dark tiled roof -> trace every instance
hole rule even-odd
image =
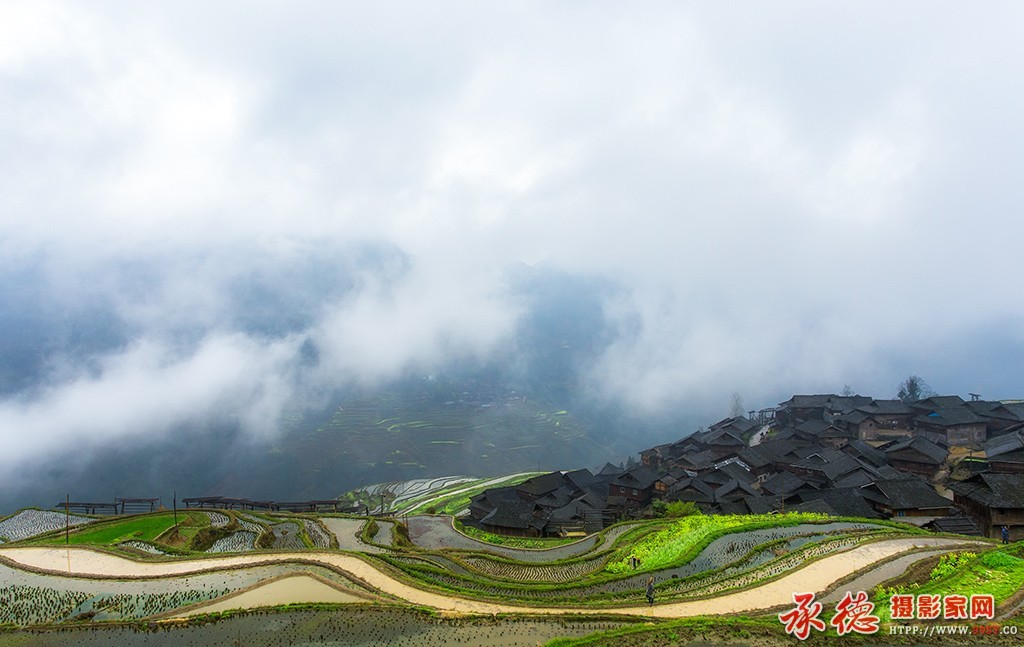
[[[761,487],[762,491],[774,495],[787,495],[795,493],[798,490],[809,486],[808,482],[801,478],[789,472],[781,472],[765,480]]]
[[[830,480],[834,480],[861,467],[860,463],[853,457],[838,450],[830,449],[824,449],[791,464],[796,468],[816,471],[821,473]]]
[[[558,471],[534,477],[516,486],[518,491],[535,496],[540,496],[559,488],[565,484],[564,478],[561,472],[556,472]]]
[[[579,469],[565,473],[565,478],[577,488],[582,489],[596,482],[597,480],[595,476],[587,469]]]
[[[717,487],[733,479],[729,475],[728,473],[716,469],[701,474],[700,479]]]
[[[1019,509],[1024,508],[1024,474],[981,473],[960,483],[956,483],[950,486],[955,493],[993,508],[1006,508]]]
[[[858,425],[872,416],[856,409],[855,411],[846,412],[836,418],[836,421],[853,425]]]
[[[677,500],[701,502],[713,502],[715,488],[711,485],[698,478],[681,480],[669,490],[670,498]]]
[[[709,449],[704,451],[684,454],[677,460],[684,465],[688,465],[697,469],[703,469],[712,466],[716,461],[717,455]]]
[[[822,499],[818,499],[810,501],[796,504],[790,507],[788,511],[798,512],[817,513],[832,516],[843,516]]]
[[[869,397],[856,395],[852,396],[842,396],[834,394],[817,394],[815,395],[795,395],[789,400],[780,404],[781,407],[804,409],[809,408],[824,408],[835,411],[840,411],[854,408],[870,401]]]
[[[770,458],[768,457],[756,447],[747,448],[739,452],[739,458],[748,465],[753,468],[767,467],[772,464]]]
[[[908,478],[896,480],[881,480],[860,489],[866,499],[879,502],[894,510],[906,510],[915,509],[920,510],[949,508],[953,505],[951,501],[941,496],[925,481],[915,478]]]
[[[886,448],[885,453],[892,460],[914,460],[940,466],[948,456],[948,451],[923,437],[917,436],[891,445]],[[918,453],[919,457],[915,459],[914,455]]]
[[[583,491],[589,501],[604,501],[609,494],[608,484],[604,481],[599,483],[595,483],[584,488]]]
[[[931,426],[944,427],[957,425],[974,424],[985,424],[985,419],[981,417],[966,407],[953,407],[951,408],[943,408],[937,409],[926,415],[921,415],[914,418],[916,423]]]
[[[677,481],[685,478],[697,476],[696,472],[677,466],[669,470],[669,475],[676,479]]]
[[[717,502],[727,498],[731,499],[742,496],[756,495],[757,491],[752,488],[749,484],[740,482],[736,480],[731,480],[715,489],[714,498]]]
[[[507,500],[499,502],[495,509],[481,520],[482,524],[501,528],[518,529],[527,529],[534,525],[535,520],[533,515],[536,507],[533,502]]]
[[[856,438],[856,430],[850,429],[845,429],[835,425],[829,425],[819,433],[819,438],[827,439],[832,438],[845,438],[849,439]]]
[[[841,397],[836,394],[816,394],[812,395],[794,395],[788,400],[779,404],[780,407],[788,406],[794,408],[815,408],[825,406],[835,398]]]
[[[961,513],[945,517],[940,517],[926,524],[923,526],[936,532],[950,533],[974,536],[981,536],[982,534],[975,521],[968,516]]]
[[[1003,453],[993,457],[989,457],[989,461],[992,463],[1015,464],[1020,464],[1024,463],[1024,449],[1020,450]]]
[[[746,466],[734,461],[730,461],[718,467],[716,471],[719,471],[729,476],[730,479],[734,479],[741,482],[749,484],[756,480],[756,477],[752,475]]]
[[[723,515],[724,514],[738,515],[749,514],[750,512],[744,501],[725,501],[718,504]]]
[[[816,420],[812,420],[801,423],[795,427],[795,428],[798,433],[811,436],[818,436],[823,431],[831,425],[827,422]]]
[[[987,458],[991,458],[1019,450],[1024,448],[1024,432],[1017,431],[990,438],[984,445]]]
[[[872,518],[878,518],[882,517],[863,497],[859,489],[850,487],[837,487],[811,492],[801,493],[800,499],[805,502],[820,500],[826,503],[841,516],[848,516]]]
[[[671,459],[687,453],[699,452],[703,450],[704,446],[696,439],[690,437],[677,442],[672,445],[668,454]]]
[[[857,408],[857,410],[868,414],[889,415],[909,415],[915,412],[908,404],[899,399],[887,400],[877,400],[877,399]]]
[[[1003,404],[997,401],[970,401],[965,403],[965,406],[984,418],[1002,420],[1012,423],[1022,421],[1021,415],[1024,411],[1018,411],[1014,407]]]
[[[982,414],[992,411],[1001,407],[1001,403],[997,401],[991,401],[979,400],[975,401],[968,401],[963,404],[977,413]]]
[[[576,519],[580,518],[587,513],[604,508],[604,500],[597,504],[591,500],[589,496],[582,496],[575,499],[561,507],[551,510],[548,516],[549,521],[558,522],[564,522],[572,519]]]
[[[843,451],[852,456],[858,457],[863,461],[867,462],[877,467],[888,463],[888,459],[885,454],[885,452],[878,449],[861,440],[851,440]]]
[[[952,408],[959,407],[965,403],[961,397],[956,395],[948,396],[932,396],[909,404],[914,409],[931,411],[944,408]]]
[[[472,505],[480,506],[486,509],[491,509],[502,501],[509,500],[520,500],[514,486],[491,488],[471,498]]]
[[[757,445],[754,449],[770,461],[777,461],[791,455],[798,447],[796,443],[789,439],[772,439]]]
[[[536,504],[544,508],[559,508],[569,503],[573,498],[573,492],[567,484],[560,487],[537,498]]]
[[[863,469],[858,469],[835,480],[833,484],[836,488],[843,488],[860,487],[875,482],[879,477],[870,473]]]
[[[731,429],[726,428],[710,432],[707,436],[703,438],[703,442],[708,446],[713,445],[733,447],[745,447],[747,446],[741,434]]]
[[[757,427],[757,423],[741,415],[736,417],[726,418],[708,427],[710,431],[715,431],[719,429],[731,428],[743,434]]]
[[[880,478],[884,479],[893,480],[899,479],[904,477],[906,474],[888,465],[882,465],[877,468],[878,473]]]
[[[788,425],[787,427],[775,430],[771,436],[771,442],[789,440],[791,441],[799,437],[794,427]]]
[[[825,450],[819,445],[806,445],[808,446],[797,447],[791,454],[797,459],[802,459],[824,451],[839,451],[831,449]]]

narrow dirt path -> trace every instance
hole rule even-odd
[[[86,577],[166,577],[248,565],[300,560],[328,565],[346,572],[384,593],[416,605],[431,607],[446,612],[460,614],[530,613],[535,614],[615,614],[673,618],[697,615],[751,612],[791,604],[793,592],[821,592],[845,575],[907,551],[924,548],[940,549],[963,545],[964,541],[944,538],[913,537],[887,540],[858,546],[848,551],[826,557],[784,577],[755,588],[706,600],[602,609],[517,606],[470,600],[417,589],[379,570],[369,563],[353,555],[325,553],[288,553],[235,556],[220,558],[174,562],[139,562],[83,548],[64,549],[36,547],[0,548],[0,557],[23,566],[56,574]]]

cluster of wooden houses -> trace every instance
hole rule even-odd
[[[624,469],[608,465],[596,474],[587,470],[543,475],[517,486],[489,490],[472,499],[470,522],[497,533],[524,535],[550,535],[588,529],[620,519],[650,514],[652,500],[690,501],[706,513],[744,514],[801,511],[872,518],[896,518],[937,530],[998,537],[1002,526],[1007,525],[1012,539],[1024,538],[1024,403],[968,400],[955,396],[936,396],[913,402],[827,394],[795,396],[755,420],[742,416],[728,418],[675,442],[643,450],[638,464]]]

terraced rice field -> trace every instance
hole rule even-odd
[[[472,555],[463,558],[463,562],[476,572],[493,578],[518,582],[553,582],[564,583],[576,581],[587,575],[600,571],[607,560],[607,555],[601,555],[587,559],[582,559],[563,564],[540,564],[505,561],[482,555]]]
[[[300,550],[305,548],[305,544],[302,541],[299,535],[300,527],[297,523],[288,522],[271,525],[270,529],[274,536],[274,541],[272,547],[275,549],[285,549]]]
[[[640,542],[679,540],[663,530],[678,527],[667,521],[626,523],[576,543],[538,550],[494,546],[458,533],[446,517],[409,517],[409,525],[415,551],[392,546],[397,521],[380,519],[373,546],[359,539],[366,518],[296,516],[204,511],[212,524],[235,518],[241,529],[217,541],[209,553],[250,553],[224,557],[181,558],[155,554],[153,543],[137,538],[118,540],[136,556],[131,560],[81,547],[22,545],[0,546],[0,623],[28,624],[148,619],[244,606],[309,601],[324,601],[365,607],[365,600],[390,600],[457,613],[496,614],[561,614],[565,612],[670,618],[724,610],[755,614],[788,601],[794,586],[822,592],[840,576],[890,557],[914,561],[905,552],[920,547],[935,555],[957,549],[964,541],[930,537],[920,530],[863,522],[791,516],[771,527],[729,526],[725,534],[708,534],[683,558],[653,571],[644,566],[622,572],[620,566]],[[655,575],[658,603],[649,608],[642,596],[649,575]],[[124,528],[148,528],[129,519],[110,521],[104,534],[117,534]],[[462,634],[454,630],[438,635],[436,645]],[[272,551],[254,551],[258,537],[262,547],[273,537]],[[323,550],[306,551],[304,537]],[[152,515],[139,515],[148,525],[158,526]],[[326,549],[335,541],[344,552]],[[986,544],[973,543],[972,550],[983,550]],[[870,581],[870,569],[860,581]],[[386,631],[379,636],[396,639]]]
[[[169,612],[193,604],[216,599],[275,578],[311,572],[337,586],[359,592],[364,590],[328,569],[295,565],[278,565],[189,576],[175,579],[160,578],[137,580],[99,580],[84,578],[74,578],[24,571],[0,565],[0,619],[0,623],[23,625],[60,622],[84,617],[92,621],[115,620],[132,620]]]
[[[331,535],[324,528],[320,522],[308,519],[304,519],[303,524],[307,535],[313,543],[314,547],[327,549],[331,547]]]
[[[236,516],[242,528],[256,535],[257,537],[264,532],[265,528],[262,522],[254,518],[240,515]]]
[[[0,543],[12,542],[37,536],[49,532],[65,528],[66,523],[74,528],[97,520],[93,518],[73,515],[67,516],[63,513],[58,512],[27,509],[0,521]]]
[[[255,549],[255,543],[259,535],[257,533],[246,530],[240,530],[218,540],[205,552],[212,554],[243,552],[251,551]]]
[[[582,555],[593,550],[602,542],[608,545],[636,526],[629,524],[622,524],[606,530],[602,535],[593,535],[574,543],[561,545],[548,549],[524,549],[493,545],[467,536],[456,531],[453,527],[451,518],[444,516],[410,516],[408,519],[410,539],[419,547],[431,550],[442,550],[447,549],[469,551],[483,551],[511,559],[530,562],[549,562]]]
[[[169,630],[140,631],[135,627],[110,627],[103,631],[70,631],[42,633],[15,632],[10,635],[21,644],[35,645],[44,640],[49,647],[212,647],[239,644],[242,636],[246,647],[279,647],[283,645],[342,645],[348,647],[437,647],[445,645],[475,645],[495,647],[505,645],[537,646],[559,637],[581,637],[597,631],[603,631],[634,623],[628,619],[615,620],[575,619],[450,617],[442,619],[418,609],[358,605],[329,610],[282,611],[269,618],[264,615],[243,615],[227,618],[215,623],[198,623]]]
[[[357,551],[371,553],[378,553],[385,551],[380,547],[363,543],[358,537],[366,523],[366,519],[348,518],[326,517],[319,521],[335,536],[339,550]],[[380,529],[374,542],[384,545],[391,545],[391,524],[387,522],[377,522]]]
[[[372,485],[364,489],[372,498],[384,494],[392,499],[391,506],[394,509],[400,508],[405,502],[421,498],[434,492],[448,488],[452,486],[475,481],[473,477],[461,476],[449,476],[443,477],[402,481]]]
[[[129,540],[118,544],[119,547],[131,549],[155,555],[163,555],[168,553],[153,545],[147,542],[133,540]]]
[[[220,512],[210,511],[205,511],[204,509],[203,514],[209,518],[211,526],[215,528],[220,528],[229,525],[231,520],[229,516]]]

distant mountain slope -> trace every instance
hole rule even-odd
[[[524,469],[539,469],[583,465],[604,460],[612,450],[596,440],[568,411],[510,389],[501,392],[452,394],[459,399],[438,401],[432,397],[430,385],[426,388],[391,390],[382,393],[345,399],[325,423],[312,428],[307,420],[291,420],[291,429],[275,444],[272,451],[296,458],[298,470],[308,482],[344,471],[345,481],[362,479],[366,482],[414,478],[456,472],[469,472],[483,476]],[[346,489],[360,483],[347,482]]]
[[[460,378],[411,378],[365,392],[338,395],[329,409],[304,411],[282,418],[277,435],[259,441],[245,434],[228,415],[204,428],[183,429],[177,434],[121,443],[96,453],[53,457],[41,479],[26,476],[22,490],[0,493],[0,510],[28,505],[50,507],[68,493],[76,500],[108,501],[115,496],[161,496],[168,508],[173,489],[180,497],[214,495],[285,500],[333,498],[346,491],[370,483],[466,473],[484,477],[520,471],[562,469],[596,465],[633,452],[636,448],[623,442],[623,435],[612,436],[606,426],[581,421],[567,404],[541,395],[527,395],[492,373],[480,372]]]

